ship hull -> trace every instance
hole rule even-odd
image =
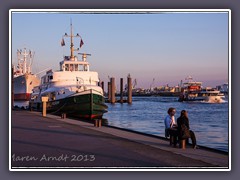
[[[49,101],[47,103],[47,113],[55,114],[59,115],[64,114],[68,115],[67,116],[80,118],[87,119],[92,120],[90,119],[95,119],[102,118],[103,114],[107,112],[107,105],[105,105],[104,101],[104,97],[98,94],[93,93],[90,91],[89,93],[79,94],[74,95],[69,97],[57,100]],[[30,108],[42,111],[42,104],[41,102],[35,103],[37,102],[30,102]]]
[[[14,78],[13,81],[13,91],[14,97],[13,95],[14,101],[29,101],[31,96],[32,90],[34,86],[38,86],[40,84],[40,80],[35,76],[31,74],[26,74]]]

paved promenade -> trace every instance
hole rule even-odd
[[[146,168],[150,169],[189,168],[220,169],[227,169],[229,166],[228,155],[203,148],[197,149],[193,149],[189,147],[185,149],[175,148],[170,146],[168,141],[161,138],[157,138],[145,135],[104,126],[99,128],[90,123],[69,119],[61,119],[60,117],[47,114],[47,117],[42,117],[41,113],[28,111],[12,110],[11,135],[11,163],[12,169],[17,168],[63,168],[68,167],[73,168],[92,168],[96,169],[101,168]]]

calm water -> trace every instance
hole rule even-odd
[[[184,109],[188,111],[189,119],[190,123],[190,127],[195,133],[197,140],[197,144],[221,150],[228,152],[228,134],[229,120],[228,113],[229,115],[228,100],[221,103],[195,102],[178,102],[176,97],[133,97],[133,103],[130,105],[125,103],[123,104],[118,103],[114,104],[108,104],[108,113],[104,114],[104,118],[108,119],[109,125],[115,126],[155,135],[162,136],[164,137],[164,119],[167,114],[168,107],[175,107],[177,111],[175,118],[179,117],[180,111]]]

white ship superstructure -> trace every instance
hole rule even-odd
[[[82,55],[82,60],[78,60],[78,57],[74,55],[74,51],[78,51],[79,48],[74,49],[73,38],[80,38],[80,48],[83,44],[82,39],[78,33],[75,37],[73,33],[72,23],[71,26],[71,33],[69,36],[66,32],[63,38],[61,44],[63,46],[65,45],[64,38],[68,36],[71,40],[70,45],[70,56],[64,56],[62,61],[60,61],[60,70],[56,71],[49,70],[41,79],[41,84],[33,89],[33,93],[31,97],[30,108],[38,110],[42,110],[42,97],[48,97],[47,106],[47,112],[58,113],[62,114],[64,113],[70,116],[75,116],[88,119],[101,118],[106,111],[107,113],[107,107],[104,102],[104,97],[102,88],[98,85],[99,83],[98,73],[94,71],[89,71],[89,64],[86,59],[91,54],[83,53],[78,53]]]
[[[14,101],[26,101],[30,100],[30,98],[32,91],[33,87],[34,87],[40,84],[40,81],[38,77],[35,76],[37,75],[32,74],[31,70],[32,62],[34,54],[31,50],[27,50],[25,47],[23,50],[17,50],[17,54],[18,62],[16,69],[14,66],[13,75],[13,85]]]
[[[204,101],[214,103],[218,103],[223,101],[224,97],[225,97],[223,93],[220,93],[220,91],[216,89],[208,87],[204,88],[202,86],[202,82],[199,82],[193,81],[191,76],[190,76],[186,78],[187,82],[183,83],[182,89],[182,93],[180,94],[179,101]]]

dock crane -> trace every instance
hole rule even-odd
[[[134,90],[137,85],[137,79],[134,79],[133,84],[133,88]]]
[[[155,78],[153,78],[153,80],[151,84],[150,85],[150,92],[154,84],[155,80]]]

